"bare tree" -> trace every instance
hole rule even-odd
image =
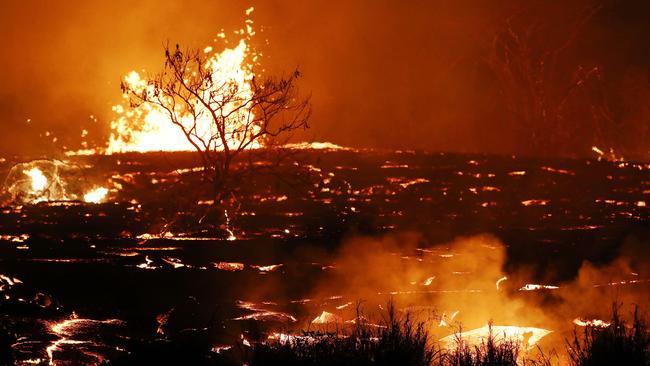
[[[572,154],[577,150],[587,152],[593,144],[599,145],[616,129],[612,127],[615,123],[608,105],[602,81],[602,68],[597,64],[570,64],[564,56],[575,43],[584,27],[602,7],[601,2],[592,2],[574,11],[566,7],[561,10],[570,14],[568,24],[561,28],[551,24],[548,16],[541,16],[531,7],[520,9],[506,19],[501,30],[494,36],[486,62],[494,74],[508,112],[509,128],[513,129],[524,151],[537,154],[545,152]],[[591,138],[585,139],[589,134]]]
[[[133,85],[122,83],[122,91],[129,96],[132,108],[148,103],[162,110],[171,123],[179,127],[179,138],[185,138],[199,154],[204,168],[205,175],[213,185],[217,203],[230,191],[229,183],[232,174],[233,164],[242,153],[254,147],[263,146],[267,147],[279,144],[281,139],[297,129],[307,128],[311,109],[308,98],[299,98],[296,83],[301,74],[296,70],[287,77],[267,78],[260,83],[254,78],[243,83],[233,79],[214,77],[213,61],[199,50],[182,51],[178,45],[173,49],[165,46],[165,63],[161,72],[148,77],[145,84]]]

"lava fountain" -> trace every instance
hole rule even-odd
[[[250,104],[254,92],[252,85],[255,75],[253,68],[259,56],[247,43],[255,33],[251,25],[253,21],[247,18],[245,30],[235,32],[242,37],[234,48],[226,48],[216,53],[210,45],[202,50],[208,56],[203,66],[211,73],[210,84],[205,86],[205,93],[211,94],[220,107],[227,114],[225,125],[232,131],[226,131],[228,147],[237,146],[243,138],[238,135],[237,131],[246,130],[247,134],[255,133],[259,126],[245,126],[246,122],[254,119]],[[171,122],[167,111],[156,105],[145,103],[129,108],[124,107],[130,105],[128,94],[123,94],[124,103],[113,107],[113,111],[119,116],[111,122],[111,132],[106,154],[130,152],[170,151],[192,151],[196,148],[183,134],[180,127]],[[224,148],[212,141],[216,131],[213,118],[205,106],[196,98],[190,102],[194,105],[194,111],[198,116],[195,121],[191,111],[178,110],[180,124],[193,132],[189,138],[200,147],[207,141],[216,145],[210,147],[217,150]],[[138,94],[153,92],[153,86],[149,83],[136,71],[131,71],[122,80],[126,87]],[[224,90],[236,90],[237,97],[223,100]],[[260,142],[252,142],[248,148],[260,148]],[[250,15],[254,8],[249,8],[245,14]],[[219,37],[225,38],[222,32]]]

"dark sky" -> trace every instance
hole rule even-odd
[[[499,101],[499,88],[484,61],[492,40],[507,18],[540,22],[550,43],[557,41],[581,9],[597,1],[580,0],[568,3],[557,1],[343,1],[301,1],[283,0],[238,2],[219,0],[163,1],[159,0],[67,1],[1,1],[0,6],[0,34],[2,38],[0,65],[0,152],[32,152],[54,148],[43,135],[48,130],[59,139],[54,146],[78,147],[82,128],[90,131],[89,140],[101,143],[106,139],[109,121],[114,117],[110,107],[120,99],[119,79],[132,69],[155,70],[161,66],[162,46],[167,40],[192,47],[206,47],[222,28],[228,32],[242,27],[245,9],[255,5],[254,21],[265,30],[256,36],[257,47],[265,54],[263,63],[270,73],[288,72],[298,66],[304,75],[300,89],[312,95],[313,113],[310,130],[302,137],[346,145],[455,151],[518,152],[518,136],[503,122],[507,117]],[[568,75],[579,65],[601,65],[605,84],[611,95],[612,112],[618,120],[634,119],[647,124],[648,110],[634,107],[647,96],[650,8],[645,1],[603,2],[603,9],[585,25],[563,61]]]

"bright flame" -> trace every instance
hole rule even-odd
[[[43,191],[46,187],[48,183],[48,180],[40,169],[36,167],[34,167],[29,170],[23,172],[30,177],[31,181],[31,187],[32,191],[36,192]]]
[[[33,204],[47,202],[51,205],[65,206],[74,205],[79,201],[84,201],[90,203],[98,203],[106,201],[109,189],[99,186],[88,186],[85,180],[79,179],[82,172],[79,166],[65,161],[41,159],[17,164],[11,169],[5,180],[4,186],[14,202]]]
[[[84,195],[84,201],[88,203],[93,203],[97,204],[103,202],[108,192],[108,189],[103,187],[99,187],[89,192]]]
[[[585,327],[594,327],[605,328],[610,326],[612,324],[609,322],[598,319],[589,320],[585,320],[578,318],[577,318],[573,320],[573,323],[578,326]]]
[[[351,151],[354,149],[347,147],[342,146],[329,142],[302,142],[298,143],[289,143],[284,145],[285,148],[292,149],[299,149],[306,150],[304,149],[323,150],[334,150],[347,151]]]
[[[118,116],[111,124],[112,133],[106,153],[161,151],[194,151],[194,147],[181,132],[178,127],[171,122],[166,111],[148,102],[127,111],[123,105],[114,106],[113,110]],[[222,88],[236,87],[237,97],[223,105],[223,114],[225,115],[238,108],[253,97],[252,82],[255,75],[253,71],[253,63],[257,56],[242,38],[234,48],[226,48],[220,53],[215,53],[208,58],[204,66],[211,72],[211,78],[214,91],[219,95]],[[235,147],[247,137],[236,131],[243,131],[247,121],[255,120],[249,108],[245,106],[228,118],[225,131],[229,147]],[[196,122],[195,136],[191,137],[199,146],[203,146],[202,142],[215,141],[209,137],[216,135],[216,127],[206,108],[199,101],[192,101],[199,115]],[[130,89],[139,94],[152,87],[136,71],[132,71],[122,79]],[[194,125],[194,120],[190,113],[180,116],[180,123],[189,131]],[[246,32],[238,32],[243,37],[249,38],[255,33],[250,25],[253,21],[247,20]],[[259,131],[260,126],[250,126],[248,130],[248,138]],[[248,146],[252,148],[260,148],[260,143],[254,141]],[[207,53],[213,52],[211,47],[206,47],[203,51]],[[211,148],[218,149],[217,142],[211,142]],[[124,105],[128,105],[128,95],[124,95]],[[246,14],[253,12],[251,7]]]

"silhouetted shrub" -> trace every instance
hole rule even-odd
[[[519,345],[516,341],[506,339],[500,342],[496,341],[490,324],[490,331],[487,339],[479,345],[473,346],[469,345],[460,338],[457,338],[456,347],[441,353],[437,360],[437,366],[516,366],[520,352]]]
[[[647,324],[638,316],[638,307],[635,307],[633,321],[631,327],[619,314],[619,305],[613,304],[611,320],[609,327],[602,328],[591,326],[585,327],[584,331],[580,337],[578,330],[574,330],[574,338],[566,343],[571,366],[579,366],[621,365],[632,366],[650,366],[650,336]]]
[[[333,334],[314,337],[298,337],[283,343],[257,345],[254,349],[251,362],[251,366],[262,365],[312,366],[321,365],[377,365],[381,366],[400,365],[426,366],[431,365],[437,353],[430,343],[423,323],[415,323],[409,313],[402,318],[397,317],[393,304],[389,304],[387,319],[382,326],[373,328],[364,324],[362,316],[358,315],[356,321],[357,326],[351,335]]]

